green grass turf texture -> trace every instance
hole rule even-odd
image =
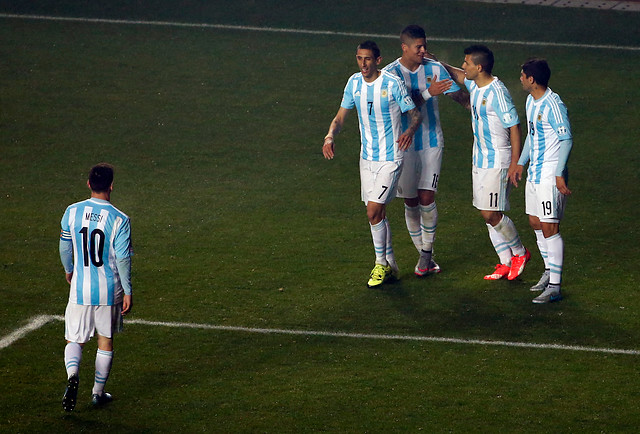
[[[395,200],[388,209],[402,280],[375,292],[364,287],[374,259],[369,230],[359,197],[357,120],[354,113],[337,139],[337,159],[325,162],[319,150],[347,79],[355,71],[354,48],[364,37],[2,19],[0,29],[0,287],[0,336],[6,335],[37,314],[63,314],[68,292],[57,254],[58,223],[67,204],[86,198],[85,175],[91,164],[106,160],[117,166],[113,203],[131,216],[134,233],[134,318],[239,326],[448,337],[638,349],[638,173],[637,130],[639,89],[632,82],[640,64],[638,51],[490,44],[497,57],[495,72],[510,88],[523,122],[525,94],[519,89],[519,66],[529,55],[547,56],[553,70],[551,85],[570,109],[575,145],[570,161],[572,196],[561,228],[565,242],[564,301],[548,306],[533,306],[528,288],[539,278],[543,266],[524,212],[524,187],[512,191],[510,215],[534,256],[523,276],[516,282],[486,282],[480,278],[497,262],[482,221],[471,205],[469,114],[445,97],[440,103],[446,146],[438,196],[439,221],[436,257],[444,273],[420,280],[411,275],[417,256],[404,227],[402,202]],[[117,399],[99,412],[88,406],[96,342],[88,343],[81,369],[80,399],[75,413],[64,414],[59,403],[64,387],[62,323],[51,323],[0,352],[0,430],[13,432],[124,431],[288,432],[315,431],[375,432],[404,431],[506,432],[635,431],[639,426],[637,356],[434,343],[252,334],[131,325],[116,340],[116,357],[108,388]],[[432,36],[639,46],[636,13],[429,1],[397,4],[377,2],[292,2],[275,7],[267,2],[144,2],[29,2],[2,2],[0,12],[159,20],[393,34],[409,23],[422,24]],[[466,42],[433,42],[429,47],[443,59],[459,65]],[[400,55],[398,40],[378,38],[385,64]]]

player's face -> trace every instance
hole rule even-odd
[[[533,87],[533,78],[531,77],[527,77],[523,71],[521,71],[520,78],[521,83],[524,90],[530,93]]]
[[[403,53],[403,57],[407,60],[415,64],[421,64],[423,60],[424,56],[426,52],[426,39],[422,38],[416,39],[410,39],[405,43],[402,44]]]
[[[480,66],[474,63],[471,55],[465,55],[465,57],[461,67],[464,71],[466,78],[470,80],[474,80],[478,75],[480,71]]]
[[[372,50],[368,49],[358,49],[356,56],[357,64],[366,82],[375,80],[378,76],[378,66],[382,59],[381,57],[375,58]]]

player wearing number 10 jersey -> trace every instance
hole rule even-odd
[[[113,186],[113,167],[104,163],[93,167],[89,174],[88,184],[92,196],[87,200],[70,205],[66,210],[61,221],[61,231],[59,247],[61,261],[65,270],[67,281],[70,285],[69,300],[65,313],[65,338],[67,342],[64,356],[67,373],[67,386],[62,403],[64,409],[69,412],[75,408],[79,379],[78,373],[84,344],[97,332],[98,336],[98,347],[95,364],[95,379],[92,394],[92,404],[99,405],[109,402],[112,396],[103,390],[110,372],[113,356],[113,334],[122,330],[122,316],[130,311],[132,304],[132,293],[130,273],[132,250],[129,218],[110,203],[110,197]]]

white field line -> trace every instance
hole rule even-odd
[[[11,345],[18,340],[25,336],[29,333],[33,331],[37,330],[48,323],[54,320],[65,320],[62,316],[43,315],[32,318],[28,324],[18,329],[6,336],[0,339],[0,350],[5,348]]]
[[[151,321],[140,319],[125,320],[126,324],[188,329],[195,329],[264,334],[275,334],[301,336],[348,338],[364,340],[388,340],[445,343],[467,345],[498,346],[519,348],[542,349],[628,355],[640,356],[640,350],[635,350],[595,347],[565,345],[557,344],[541,344],[521,342],[467,339],[426,336],[403,335],[371,334],[306,330],[261,328],[190,323]],[[28,324],[0,340],[0,349],[6,348],[30,332],[38,329],[51,321],[63,321],[64,317],[53,315],[42,315],[33,318]]]
[[[317,35],[340,36],[378,39],[398,39],[398,34],[375,34],[351,32],[343,32],[318,30],[247,26],[199,23],[189,23],[165,21],[153,21],[72,17],[10,14],[0,13],[0,18],[7,18],[73,22],[136,25],[162,26],[196,28],[202,28],[230,30],[287,33]],[[476,39],[441,37],[431,37],[427,40],[434,41],[472,43],[497,44],[572,48],[640,51],[640,46],[626,46],[591,44],[547,42],[539,41],[519,41],[495,39]]]

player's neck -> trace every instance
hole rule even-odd
[[[105,192],[97,193],[92,191],[91,196],[91,198],[103,200],[108,201],[110,201],[110,192]]]
[[[475,82],[478,87],[482,87],[486,86],[491,83],[494,79],[492,75],[484,73],[481,73],[476,77]]]
[[[538,100],[543,97],[547,90],[547,87],[543,87],[538,85],[531,89],[530,93],[535,100]]]
[[[411,60],[404,57],[401,57],[399,60],[400,64],[404,67],[410,71],[414,72],[421,64],[420,63],[416,63]]]
[[[372,74],[373,75],[367,77],[363,76],[364,81],[368,83],[372,83],[373,82],[380,76],[381,72],[380,70],[376,70],[376,72]]]

